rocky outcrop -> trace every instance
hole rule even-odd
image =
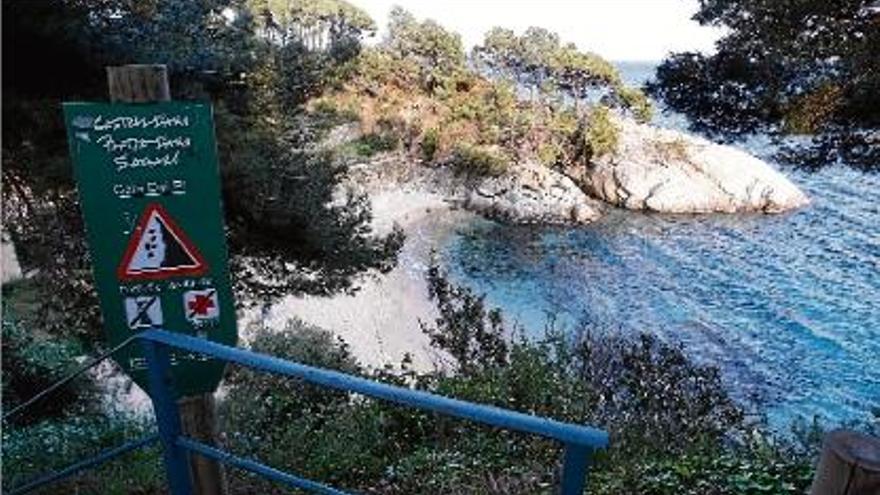
[[[779,212],[803,206],[809,203],[808,198],[788,179],[761,160],[745,152],[730,146],[716,144],[685,133],[638,124],[630,120],[621,119],[616,122],[620,128],[620,138],[616,152],[593,160],[587,167],[573,167],[566,171],[588,194],[614,205],[628,209],[675,213],[742,212],[748,211]]]
[[[616,152],[593,160],[588,166],[572,166],[560,171],[531,162],[511,164],[502,175],[495,177],[467,177],[456,175],[451,167],[422,165],[404,153],[395,152],[380,154],[350,168],[347,185],[369,193],[404,188],[411,192],[424,192],[487,217],[514,224],[586,224],[600,218],[605,203],[627,209],[674,213],[749,212],[779,212],[806,205],[810,201],[793,183],[762,160],[734,147],[716,144],[690,134],[639,124],[631,120],[617,118],[620,134]],[[331,133],[333,146],[349,140],[355,130],[350,125]]]
[[[601,204],[587,196],[571,179],[560,173],[536,163],[514,164],[501,176],[482,179],[463,191],[465,208],[491,218],[515,224],[539,223],[544,224],[587,224],[601,217]]]
[[[449,203],[491,219],[513,224],[586,224],[600,218],[603,204],[590,197],[568,177],[561,173],[535,163],[511,164],[501,176],[477,178],[456,174],[451,166],[441,166],[431,167],[419,164],[402,154],[389,153],[374,157],[371,161],[355,165],[349,169],[347,185],[373,195],[389,189],[405,189],[443,197]]]

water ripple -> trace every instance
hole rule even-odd
[[[763,406],[772,420],[781,425],[795,416],[819,415],[834,421],[866,418],[871,408],[880,404],[880,210],[880,176],[841,168],[811,173],[792,172],[793,178],[810,194],[814,204],[797,212],[782,215],[680,216],[652,215],[615,211],[594,225],[582,228],[512,228],[479,221],[453,240],[443,253],[456,278],[489,294],[489,301],[502,307],[529,328],[541,329],[548,313],[565,322],[653,332],[665,339],[682,342],[697,361],[719,365],[735,397]]]

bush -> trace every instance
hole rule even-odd
[[[490,147],[462,144],[456,147],[450,159],[450,162],[457,175],[464,175],[470,177],[496,177],[501,175],[508,169],[510,158],[498,149]]]
[[[2,408],[7,411],[66,376],[79,366],[78,360],[86,351],[74,336],[54,336],[41,331],[30,318],[45,307],[39,303],[42,292],[34,284],[33,280],[27,279],[3,286],[2,349]],[[50,417],[57,417],[72,410],[83,412],[94,409],[96,401],[96,392],[93,381],[86,376],[81,376],[58,390],[52,398],[36,402],[27,412],[12,419],[17,423],[27,423]]]
[[[298,380],[256,372],[243,368],[236,368],[228,375],[229,394],[220,407],[230,448],[234,451],[254,457],[277,468],[347,486],[368,475],[377,476],[370,468],[377,462],[371,459],[373,446],[381,443],[382,438],[378,431],[378,417],[374,414],[364,414],[359,406],[350,402],[350,394],[310,385]],[[357,374],[363,371],[351,355],[347,345],[327,332],[292,319],[283,331],[278,332],[262,327],[250,328],[253,335],[251,350],[305,364]],[[236,478],[233,484],[244,493],[271,493],[274,485],[261,479]]]
[[[622,106],[630,110],[635,117],[637,121],[644,123],[651,120],[653,113],[653,108],[650,101],[645,93],[637,89],[626,87],[621,87],[616,94],[622,102]]]
[[[546,166],[551,167],[557,165],[564,155],[564,151],[561,146],[555,143],[547,143],[540,145],[537,151],[537,157],[540,163]]]
[[[620,130],[614,121],[610,111],[607,107],[599,105],[591,113],[583,136],[586,155],[592,158],[598,158],[616,151],[620,136]]]
[[[343,145],[339,151],[344,155],[351,155],[361,158],[369,158],[383,152],[392,151],[398,148],[400,144],[399,139],[392,133],[372,133],[360,137]]]
[[[438,150],[439,144],[439,132],[434,127],[426,130],[423,134],[420,145],[422,153],[423,162],[429,163],[433,161]]]
[[[505,325],[500,311],[486,307],[484,297],[454,284],[434,265],[428,272],[429,294],[439,308],[436,321],[421,324],[434,346],[453,359],[452,368],[418,373],[404,367],[368,371],[357,365],[346,346],[327,333],[293,320],[281,334],[258,328],[252,348],[439,394],[606,429],[611,433],[612,447],[594,458],[590,473],[590,494],[719,494],[800,493],[809,485],[814,448],[800,450],[764,436],[745,423],[740,408],[729,398],[716,368],[691,364],[681,348],[645,335],[627,337],[613,332],[582,331],[573,336],[549,325],[543,337],[529,340]],[[338,486],[367,493],[399,494],[492,493],[552,493],[558,481],[561,446],[551,441],[406,409],[340,392],[314,390],[295,381],[257,377],[236,370],[225,406],[233,450],[249,452],[271,465]],[[270,485],[238,477],[233,484],[243,493],[273,493]]]
[[[65,417],[44,421],[22,428],[4,428],[2,442],[2,476],[4,488],[8,489],[29,481],[40,475],[69,465],[95,455],[102,451],[149,434],[154,428],[145,422],[121,417],[107,418],[90,415],[82,416],[70,415]],[[164,469],[159,448],[154,446],[130,453],[94,470],[90,470],[61,483],[51,485],[37,493],[98,493],[110,495],[149,494],[163,493],[165,484]]]
[[[230,387],[229,400],[225,401],[225,413],[233,423],[246,416],[253,419],[239,423],[247,426],[249,435],[259,437],[274,427],[308,413],[337,405],[346,399],[346,395],[310,385],[301,381],[254,371],[246,368],[236,368],[226,379]],[[253,351],[304,364],[357,374],[363,371],[351,354],[347,345],[327,332],[294,319],[289,321],[284,330],[276,331],[261,327],[253,327],[248,330],[254,336],[249,348]]]

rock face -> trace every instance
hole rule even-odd
[[[374,157],[371,161],[353,166],[349,172],[349,185],[371,194],[387,189],[407,189],[445,198],[447,202],[489,218],[512,224],[586,224],[600,218],[603,207],[602,203],[590,197],[568,177],[559,172],[535,163],[511,164],[504,174],[497,177],[475,178],[456,175],[450,166],[429,167],[419,164],[403,155],[391,153]]]
[[[516,224],[587,224],[599,218],[606,204],[629,209],[672,213],[751,212],[779,212],[807,205],[810,201],[793,183],[766,163],[743,151],[684,133],[640,124],[628,119],[616,119],[621,131],[616,152],[593,160],[587,167],[571,166],[561,172],[532,162],[511,164],[501,176],[478,178],[457,176],[451,167],[422,165],[404,153],[383,153],[350,169],[347,184],[370,194],[389,189],[402,188],[443,198],[447,202],[496,220]],[[333,134],[335,144],[351,138],[354,129],[345,126]]]
[[[594,160],[589,166],[569,169],[567,173],[577,181],[588,194],[614,205],[628,209],[675,213],[741,212],[752,211],[774,213],[800,207],[809,203],[808,198],[789,180],[766,163],[745,152],[729,146],[716,144],[688,134],[635,123],[621,118],[618,122],[621,131],[617,152]]]
[[[464,207],[487,217],[515,224],[539,223],[544,224],[587,224],[601,217],[601,203],[588,197],[571,179],[560,173],[539,164],[531,163],[511,165],[506,173],[498,177],[485,178],[464,190]]]

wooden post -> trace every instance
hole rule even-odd
[[[162,65],[128,65],[116,67],[107,67],[107,75],[109,95],[112,102],[146,102],[169,101],[171,98],[166,66]]]
[[[167,101],[171,99],[166,65],[127,65],[115,67],[106,67],[109,95],[112,102],[150,102]],[[213,392],[181,399],[178,404],[183,434],[194,439],[210,445],[218,445],[218,430],[216,408]],[[189,454],[194,495],[226,495],[228,491],[225,471],[220,463],[197,455]]]
[[[182,398],[178,403],[180,413],[182,430],[185,435],[210,445],[217,445],[219,433],[215,402],[213,393]],[[211,459],[198,455],[190,455],[190,463],[193,474],[193,495],[225,495],[228,491],[227,482],[223,465]]]
[[[810,495],[880,495],[880,439],[856,432],[844,430],[835,430],[827,434],[823,442],[823,448],[811,489]]]

